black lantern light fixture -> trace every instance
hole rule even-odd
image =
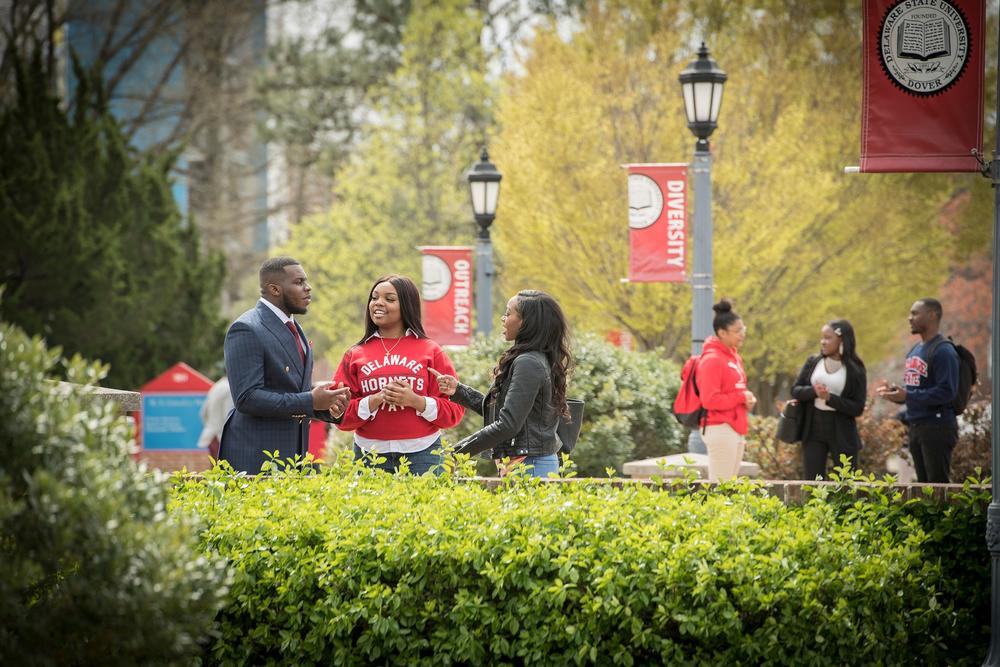
[[[724,85],[727,79],[727,75],[710,56],[706,44],[702,42],[697,58],[688,65],[679,77],[683,92],[685,111],[689,128],[698,139],[696,151],[708,151],[708,139],[716,128],[721,105]]]
[[[493,254],[489,229],[495,218],[502,175],[489,160],[488,150],[484,146],[478,163],[472,166],[466,174],[474,217],[479,229],[476,245],[476,312],[477,332],[488,336],[492,331],[492,284],[494,273]]]
[[[502,175],[490,161],[487,149],[484,147],[481,152],[480,161],[467,172],[467,178],[470,190],[471,202],[475,219],[480,228],[479,238],[489,238],[489,227],[495,218]]]

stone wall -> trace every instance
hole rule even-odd
[[[805,487],[827,486],[833,487],[839,484],[834,482],[795,480],[754,480],[761,484],[768,493],[786,503],[800,503],[808,496]],[[926,498],[946,502],[963,489],[962,484],[941,484],[907,483],[892,485],[892,490],[900,493],[903,500]],[[570,479],[546,479],[542,483],[573,484],[588,483],[608,484],[616,488],[622,488],[629,485],[641,485],[660,489],[668,493],[676,485],[686,489],[686,483],[668,479],[661,482],[647,479],[594,479],[568,478]],[[500,488],[503,482],[498,478],[472,478],[471,480],[491,490]],[[705,480],[692,480],[691,484],[711,488],[718,487],[718,483]],[[862,490],[868,487],[875,488],[876,484],[860,483],[853,483],[854,487]],[[972,487],[990,491],[989,485],[979,485]]]
[[[211,460],[205,450],[156,450],[138,452],[134,456],[137,462],[145,462],[149,467],[168,472],[181,470],[185,468],[190,472],[201,472],[207,470],[211,467]]]

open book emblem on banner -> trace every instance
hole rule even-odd
[[[968,20],[958,7],[947,0],[901,0],[888,9],[880,25],[878,45],[882,67],[891,81],[905,92],[917,96],[929,96],[942,93],[960,78],[969,59],[971,37]]]
[[[659,186],[652,178],[643,174],[629,174],[628,182],[629,226],[634,229],[645,229],[658,220],[663,210],[664,198]]]

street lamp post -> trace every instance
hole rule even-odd
[[[712,246],[713,242],[711,174],[712,158],[708,139],[716,128],[723,90],[727,76],[710,56],[706,44],[702,42],[697,58],[688,65],[679,77],[682,88],[688,127],[697,138],[692,163],[694,197],[692,287],[692,355],[700,354],[705,340],[712,332],[712,307],[714,299]],[[690,433],[687,450],[705,454],[706,448],[699,432],[696,428]]]
[[[991,560],[991,630],[988,654],[983,663],[984,667],[1000,667],[1000,376],[997,372],[997,361],[1000,357],[1000,161],[1000,131],[995,136],[995,145],[988,173],[983,174],[991,178],[994,191],[994,204],[992,262],[991,359],[991,501],[987,509],[986,542]],[[995,88],[1000,94],[1000,75]],[[997,110],[1000,110],[1000,96],[996,100]],[[996,59],[1000,65],[1000,52]]]
[[[495,218],[502,175],[490,161],[485,145],[481,151],[480,161],[467,172],[472,207],[476,223],[479,227],[476,246],[476,305],[477,333],[489,335],[492,329],[492,279],[494,275],[492,248],[489,229]]]

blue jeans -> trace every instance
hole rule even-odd
[[[550,473],[558,473],[560,463],[558,454],[554,453],[553,454],[541,456],[528,456],[523,459],[522,464],[527,467],[526,475],[546,479]]]
[[[440,453],[442,439],[438,438],[434,443],[424,450],[412,453],[403,454],[399,453],[377,453],[367,454],[354,443],[353,449],[355,460],[363,458],[365,466],[393,473],[398,471],[401,458],[405,456],[409,463],[409,473],[416,475],[423,475],[430,471],[437,475],[441,475],[443,459]],[[370,461],[373,455],[386,460],[382,463],[374,464]],[[437,449],[439,453],[432,453]]]

